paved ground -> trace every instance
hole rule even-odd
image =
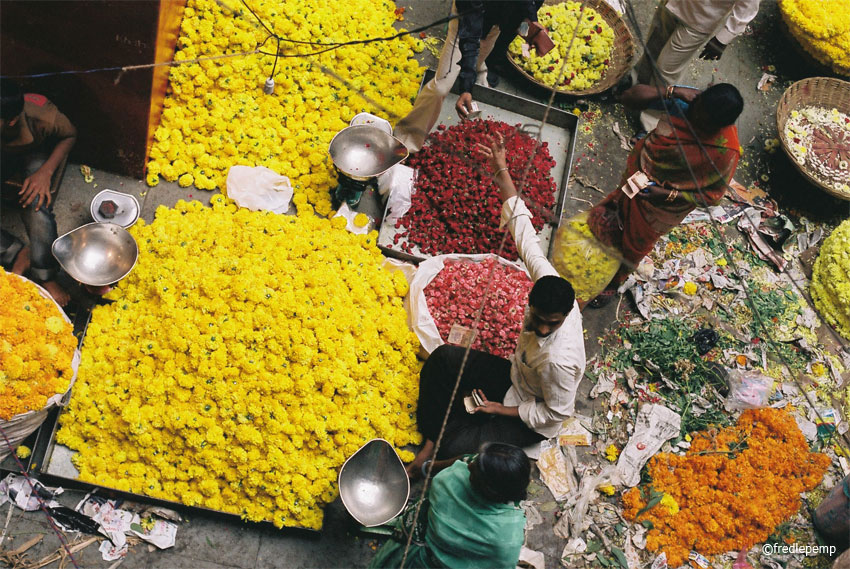
[[[813,74],[788,46],[778,29],[778,10],[775,2],[763,2],[762,12],[752,26],[754,33],[736,40],[719,63],[694,63],[683,82],[704,87],[710,80],[731,82],[739,86],[747,103],[740,121],[740,137],[746,151],[736,178],[746,185],[767,174],[772,194],[787,208],[815,220],[847,215],[847,204],[830,199],[804,183],[780,153],[768,157],[763,151],[764,140],[775,136],[774,106],[788,82]],[[150,551],[143,545],[134,546],[121,566],[128,568],[186,568],[364,567],[372,557],[376,541],[359,533],[338,500],[327,509],[325,527],[320,534],[279,531],[274,528],[190,513],[178,531],[176,547],[165,551]],[[151,190],[143,182],[96,170],[94,183],[85,183],[76,165],[70,165],[55,207],[60,234],[90,221],[88,210],[92,195],[105,188],[131,193],[140,198],[143,219],[151,220],[158,205],[172,206],[178,199],[199,199],[207,203],[212,194],[163,182]],[[580,130],[575,160],[576,172],[582,181],[609,191],[619,178],[627,155],[610,129],[616,121],[629,137],[632,128],[621,107],[610,102],[559,101],[583,110],[582,123],[592,127]],[[31,560],[38,560],[57,550],[59,544],[41,513],[13,510],[4,547],[12,550],[39,534],[45,538],[27,552]],[[555,504],[547,490],[537,482],[531,492],[545,520],[528,534],[528,547],[545,552],[548,567],[556,567],[564,542],[552,534]],[[450,0],[407,1],[406,24],[408,29],[448,14]],[[615,320],[616,305],[605,310],[585,312],[588,358],[597,350],[596,338]],[[585,209],[588,201],[597,201],[603,195],[584,185],[573,182],[570,204],[575,209]],[[113,564],[103,561],[94,545],[80,551],[76,557],[79,567],[109,567]],[[757,92],[755,85],[768,65],[774,65],[781,81],[767,93]],[[500,89],[532,99],[543,100],[541,94],[506,78]],[[645,31],[655,3],[650,0],[635,0],[641,28]],[[584,386],[578,405],[578,411],[589,413],[588,386]],[[60,501],[73,507],[83,494],[71,490]],[[4,214],[3,225],[22,235],[17,219]],[[0,525],[6,522],[6,509],[0,509]],[[426,51],[422,61],[432,63]],[[47,567],[59,567],[58,561]]]

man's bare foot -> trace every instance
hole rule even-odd
[[[20,275],[22,275],[29,270],[31,262],[30,255],[30,247],[26,246],[21,249],[17,255],[12,266],[11,272]]]
[[[54,300],[62,307],[66,306],[70,300],[70,295],[55,281],[46,281],[40,284],[49,293],[50,293]]]

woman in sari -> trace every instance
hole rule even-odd
[[[605,306],[628,275],[653,248],[658,239],[676,226],[695,208],[716,205],[723,196],[737,166],[741,153],[735,122],[743,109],[743,100],[738,90],[730,84],[717,84],[703,91],[685,87],[669,86],[661,99],[655,86],[636,85],[623,93],[622,102],[632,109],[667,109],[668,113],[653,131],[636,143],[628,158],[620,186],[628,186],[628,179],[640,171],[644,173],[651,183],[631,198],[621,189],[617,189],[591,210],[588,217],[588,224],[593,234],[604,244],[620,252],[622,256],[620,269],[606,289],[591,303],[592,307]]]
[[[400,518],[399,528],[394,537],[382,546],[369,566],[370,569],[397,569],[401,566],[409,532],[414,533],[404,566],[405,569],[439,567],[458,569],[497,568],[512,569],[516,567],[524,538],[525,514],[518,504],[526,498],[530,475],[530,463],[523,450],[516,446],[499,443],[487,443],[477,455],[468,455],[455,460],[437,461],[433,466],[434,473],[444,467],[433,479],[427,498],[421,506],[418,524],[412,518],[415,508],[412,504]]]

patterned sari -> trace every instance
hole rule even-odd
[[[676,190],[680,193],[674,200],[666,201],[664,197],[650,198],[635,196],[632,200],[618,188],[589,212],[588,224],[594,235],[603,243],[620,251],[625,262],[618,275],[622,280],[652,249],[658,239],[682,221],[695,207],[716,205],[723,196],[739,161],[741,151],[735,125],[725,127],[709,135],[701,135],[699,139],[714,165],[706,158],[683,118],[673,116],[658,123],[658,127],[637,143],[629,156],[620,186],[638,170],[642,170],[650,179],[668,190]],[[683,151],[677,145],[677,136]],[[697,182],[692,178],[691,169]]]

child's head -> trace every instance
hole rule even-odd
[[[0,126],[13,125],[23,111],[24,103],[23,94],[19,86],[14,81],[4,78],[0,80]]]

